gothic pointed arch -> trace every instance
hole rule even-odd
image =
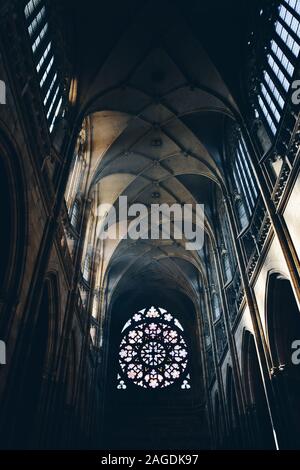
[[[243,333],[242,352],[242,375],[246,398],[246,404],[248,420],[251,427],[251,431],[252,447],[260,449],[275,449],[275,441],[272,427],[273,425],[270,416],[270,409],[267,402],[265,389],[261,373],[258,355],[253,334],[249,331],[245,329]]]
[[[1,223],[2,229],[0,232],[0,256],[1,260],[0,269],[0,328],[1,338],[6,337],[13,318],[11,314],[11,310],[19,296],[25,267],[27,231],[27,203],[26,186],[24,180],[24,171],[20,154],[9,135],[2,128],[0,131],[0,189],[1,193],[0,202]]]
[[[300,313],[292,287],[290,280],[284,275],[277,271],[270,271],[267,282],[266,297],[266,320],[267,336],[271,355],[273,363],[272,376],[272,381],[274,385],[279,406],[280,421],[279,434],[287,448],[294,447],[299,445],[299,440],[298,435],[295,431],[298,422],[300,418],[300,407],[298,398],[300,391],[300,374],[298,365],[293,362],[293,345],[294,341],[299,339],[300,331]]]
[[[241,418],[239,413],[238,404],[237,394],[234,381],[232,368],[229,364],[227,367],[226,380],[226,406],[228,411],[229,423],[230,446],[234,449],[241,449],[243,446],[242,434],[241,423]]]
[[[59,331],[59,291],[57,274],[53,272],[48,272],[44,280],[40,303],[37,309],[35,322],[30,336],[31,340],[24,352],[23,379],[21,390],[15,390],[14,394],[22,393],[22,397],[27,407],[23,407],[20,401],[16,420],[18,431],[17,439],[21,444],[23,448],[27,448],[33,445],[47,445],[47,429],[50,424],[46,421],[52,422],[47,405],[56,378]]]

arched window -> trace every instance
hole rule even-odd
[[[75,200],[73,206],[71,214],[71,218],[70,222],[72,226],[75,230],[77,230],[79,225],[80,207],[79,201],[77,200]]]
[[[238,218],[240,224],[240,228],[243,229],[248,225],[248,219],[246,211],[245,206],[240,197],[238,200],[237,198],[235,205]]]
[[[205,337],[205,343],[207,348],[210,347],[211,343],[211,338],[209,334],[206,334]]]
[[[92,312],[92,317],[95,319],[97,319],[98,313],[99,302],[99,298],[97,294],[96,293],[93,297]]]
[[[212,297],[212,306],[214,318],[215,321],[219,319],[221,314],[221,307],[219,297],[217,293],[215,292],[213,292]]]
[[[163,389],[177,383],[183,389],[190,389],[188,366],[188,354],[187,345],[183,335],[184,330],[179,321],[171,314],[162,308],[156,308],[152,306],[151,308],[142,310],[135,314],[125,325],[122,331],[123,337],[120,344],[119,353],[119,360],[118,389],[126,389],[129,384],[135,385],[144,389]]]
[[[300,49],[300,0],[284,0],[276,9],[273,31],[273,36],[266,48],[267,52],[265,59],[265,66],[262,75],[262,80],[260,86],[260,92],[257,98],[258,102],[259,114],[271,136],[274,137],[278,129],[287,95],[289,91],[296,63]],[[264,10],[261,10],[261,15],[264,15]],[[270,13],[266,12],[268,18]]]
[[[55,54],[52,39],[50,36],[49,26],[47,18],[47,9],[43,0],[31,0],[26,4],[24,12],[29,35],[36,69],[38,77],[50,132],[53,130],[56,119],[61,111],[63,99],[63,85],[58,75],[58,68],[56,64]]]
[[[6,86],[4,81],[2,80],[0,80],[0,104],[6,104]]]
[[[90,327],[90,334],[93,345],[95,345],[96,341],[96,337],[97,333],[96,327],[94,325]]]
[[[257,199],[258,193],[256,181],[253,172],[250,161],[250,156],[244,139],[242,135],[238,135],[235,145],[233,160],[233,176],[235,185],[240,196],[245,209],[247,208],[248,213],[252,214]]]
[[[88,282],[90,278],[91,264],[91,257],[88,253],[85,258],[83,272],[83,277],[86,282]]]
[[[226,279],[227,281],[231,280],[232,276],[231,267],[229,258],[228,253],[225,253],[223,256],[224,263],[224,267]]]
[[[78,196],[80,192],[84,192],[83,182],[85,176],[86,162],[84,156],[80,156],[77,152],[73,158],[72,167],[69,176],[67,187],[65,194],[65,198],[66,204],[69,210],[72,206],[73,202]]]

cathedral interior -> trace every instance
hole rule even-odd
[[[0,212],[1,216],[0,247],[0,449],[223,450],[300,449],[300,173],[300,0],[112,0],[108,2],[97,0],[0,0]],[[187,250],[184,237],[150,237],[146,229],[136,239],[125,233],[120,237],[101,237],[102,231],[124,227],[124,218],[118,205],[122,195],[134,207],[202,205],[204,213],[202,246]],[[116,210],[116,219],[110,219],[104,205]],[[160,235],[165,225],[161,219],[156,227]],[[176,213],[169,221],[175,232]]]

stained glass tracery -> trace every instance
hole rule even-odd
[[[132,318],[125,324],[122,331],[123,337],[120,344],[119,353],[119,357],[120,373],[117,378],[119,382],[117,388],[124,390],[126,386],[125,382],[131,381],[136,385],[143,388],[156,389],[162,389],[171,385],[177,380],[182,379],[182,384],[181,389],[186,389],[190,388],[189,381],[189,374],[187,374],[188,357],[187,346],[182,334],[183,328],[179,321],[172,315],[163,308],[156,308],[152,306],[151,308],[142,310],[134,314]]]

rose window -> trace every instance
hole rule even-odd
[[[189,375],[187,371],[188,356],[186,343],[182,335],[183,329],[179,321],[164,309],[151,307],[152,308],[142,310],[134,315],[125,325],[122,332],[123,336],[120,344],[119,357],[120,373],[118,377],[119,381],[118,389],[123,389],[127,387],[120,386],[120,383],[131,382],[138,386],[145,388],[156,389],[167,387],[181,379],[181,389],[191,388],[188,383]]]

